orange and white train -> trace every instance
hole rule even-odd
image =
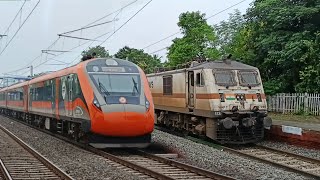
[[[84,140],[93,146],[98,148],[113,147],[145,147],[149,145],[154,127],[154,107],[152,97],[145,74],[138,66],[128,61],[114,58],[96,58],[79,63],[72,67],[38,77],[26,82],[20,83],[4,88],[0,90],[0,112],[7,115],[20,119],[29,123],[49,130],[67,135],[77,140]]]
[[[192,62],[190,66],[183,68],[171,70],[159,69],[156,73],[148,74],[147,76],[153,97],[155,107],[156,119],[156,124],[169,127],[173,129],[185,132],[207,137],[221,143],[232,144],[242,144],[256,142],[262,140],[264,136],[264,128],[270,128],[272,121],[267,115],[267,103],[259,71],[257,68],[239,62],[227,60],[220,61]]]

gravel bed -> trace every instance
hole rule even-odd
[[[283,150],[297,154],[308,157],[320,160],[320,150],[307,148],[300,147],[288,144],[284,142],[283,142],[265,141],[257,144],[260,145],[264,146],[281,150]]]
[[[87,151],[83,150],[51,136],[39,131],[35,130],[20,123],[9,119],[2,116],[0,116],[0,124],[2,125],[12,132],[21,139],[37,150],[37,151],[43,155],[66,172],[75,179],[129,179],[127,180],[135,179],[139,179],[138,177],[132,174],[116,168],[108,164],[108,162],[102,157],[93,154]]]
[[[157,130],[155,130],[152,137],[154,143],[160,144],[166,147],[169,151],[176,152],[183,157],[176,160],[183,162],[196,166],[204,168],[204,169],[233,177],[237,179],[251,180],[256,179],[266,180],[275,179],[286,179],[290,180],[297,179],[301,180],[304,179],[312,179],[301,175],[287,171],[281,169],[267,164],[262,163],[258,161],[226,152],[201,144],[176,136]]]

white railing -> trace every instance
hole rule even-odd
[[[275,95],[269,96],[267,96],[268,107],[268,111],[275,112],[280,112],[284,114],[295,113],[300,114],[298,113],[303,113],[315,115],[320,115],[320,94],[310,93],[312,94],[304,93],[294,93],[290,94],[286,93],[280,93]]]

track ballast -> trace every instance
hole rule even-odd
[[[4,179],[62,179],[71,180],[72,178],[39,153],[24,142],[5,128],[0,125],[0,163],[2,175]]]

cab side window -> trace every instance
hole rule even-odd
[[[204,84],[204,80],[202,72],[201,73],[197,73],[196,76],[196,85],[199,87],[206,85]]]
[[[164,76],[163,79],[163,94],[166,95],[172,95],[172,76]]]

